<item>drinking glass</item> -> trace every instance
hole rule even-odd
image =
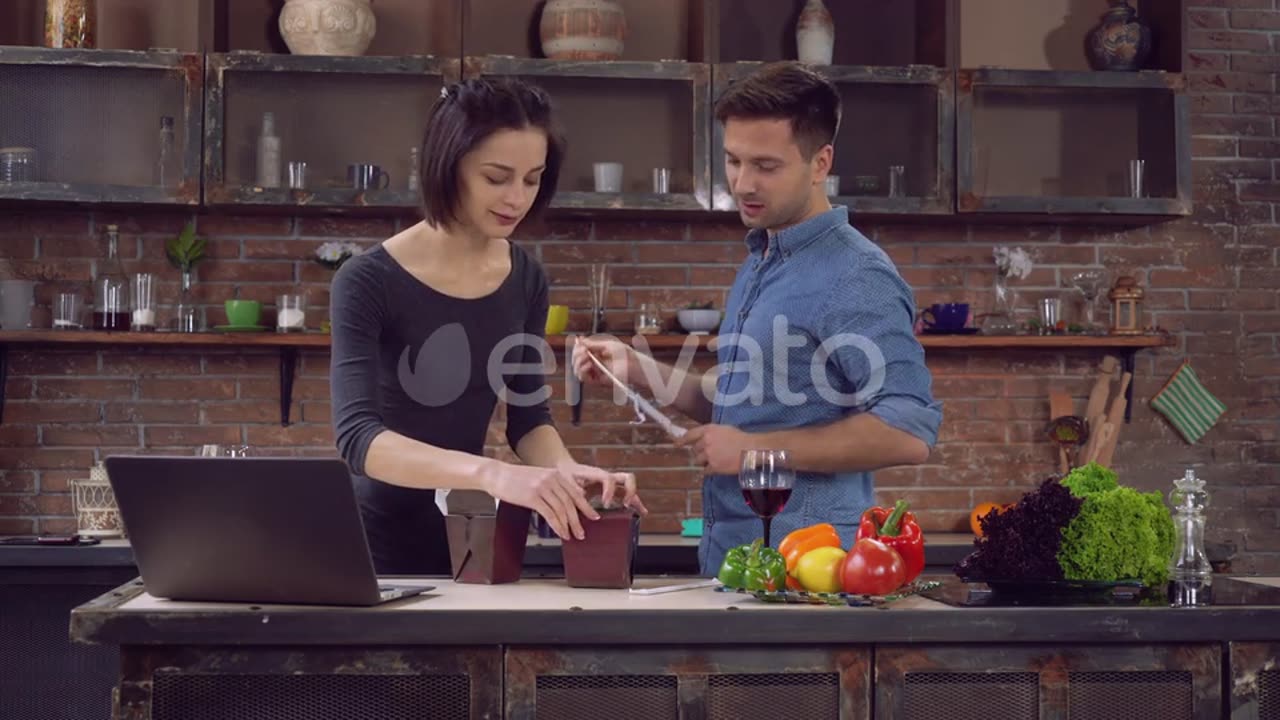
[[[1068,284],[1079,292],[1084,300],[1086,332],[1095,334],[1098,330],[1095,324],[1095,307],[1097,299],[1108,282],[1108,273],[1104,270],[1086,270],[1073,275],[1068,279]]]
[[[791,494],[796,475],[784,450],[756,449],[743,452],[739,477],[741,491],[747,504],[762,520],[765,546],[770,546],[770,531],[772,518],[783,510]]]

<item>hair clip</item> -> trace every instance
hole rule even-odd
[[[449,93],[449,86],[443,86],[440,92],[440,98],[444,99],[448,97]]]

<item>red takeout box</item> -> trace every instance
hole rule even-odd
[[[448,510],[445,519],[454,581],[461,583],[484,584],[516,583],[521,577],[531,514],[529,509],[503,502],[494,507],[494,499],[485,492],[450,491],[446,499]]]
[[[634,564],[639,532],[639,515],[630,508],[600,510],[600,519],[594,521],[583,517],[584,540],[569,539],[563,542],[562,548],[566,581],[569,586],[583,588],[630,588],[634,575]]]

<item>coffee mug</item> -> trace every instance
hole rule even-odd
[[[562,305],[551,305],[549,308],[544,330],[546,335],[558,335],[564,333],[567,327],[569,316],[569,310],[568,306]]]
[[[235,327],[257,327],[259,322],[261,311],[261,305],[260,301],[232,299],[225,301],[224,307],[229,325]]]
[[[353,164],[348,166],[347,179],[353,189],[386,189],[390,183],[390,176],[378,166],[373,164]]]
[[[970,308],[968,303],[940,303],[932,305],[921,313],[922,321],[926,328],[950,331],[963,329],[968,322]]]

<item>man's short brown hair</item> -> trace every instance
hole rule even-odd
[[[444,227],[456,222],[460,195],[459,168],[462,158],[498,130],[534,128],[543,130],[547,137],[547,155],[539,189],[528,214],[536,215],[550,203],[555,194],[566,150],[566,141],[553,116],[552,103],[547,93],[539,87],[514,78],[480,77],[445,86],[431,111],[422,144],[420,181],[423,215],[429,225]]]
[[[779,62],[767,65],[749,76],[729,85],[715,103],[715,118],[722,124],[731,118],[752,119],[785,119],[790,121],[792,132],[803,156],[809,159],[825,145],[834,143],[841,116],[841,100],[833,82],[798,62]]]

